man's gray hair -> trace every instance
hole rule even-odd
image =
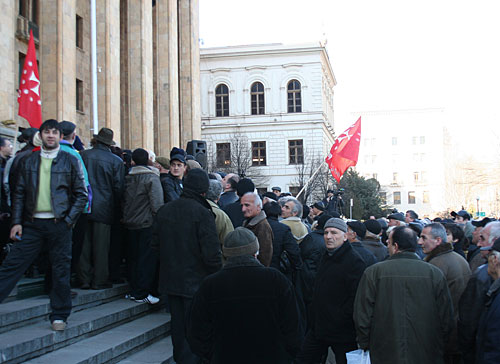
[[[438,223],[432,223],[427,225],[426,224],[425,228],[430,228],[430,234],[435,238],[440,237],[443,243],[447,243],[447,235],[445,227],[442,224]]]
[[[254,198],[254,204],[262,209],[263,206],[262,201],[259,195],[255,192],[248,192],[244,194],[243,197],[246,196],[253,196]]]
[[[280,205],[283,206],[288,202],[290,202],[290,201],[294,203],[294,207],[292,209],[292,213],[296,216],[300,218],[302,218],[303,209],[302,205],[296,198],[291,196],[287,196],[287,197],[280,199],[279,201],[283,200],[283,203]]]
[[[210,179],[209,182],[209,188],[206,194],[206,198],[212,201],[212,202],[216,202],[219,199],[223,189],[222,186],[221,182],[217,181],[219,180]]]
[[[500,237],[500,221],[491,221],[493,222],[489,222],[485,227],[490,229],[489,239],[488,243],[490,247],[494,242],[496,239]]]

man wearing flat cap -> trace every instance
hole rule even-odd
[[[198,290],[203,279],[210,274],[217,272],[222,267],[222,260],[219,240],[216,228],[215,217],[205,197],[210,185],[208,175],[203,169],[191,169],[184,178],[183,185],[183,191],[180,198],[163,205],[158,211],[153,226],[153,247],[159,247],[160,255],[160,265],[159,286],[161,294],[167,295],[172,319],[171,323],[174,361],[178,363],[199,363],[199,357],[192,352],[186,340],[186,330],[187,320],[193,297]]]
[[[364,262],[347,241],[347,225],[341,218],[331,218],[324,224],[324,238],[326,249],[322,259],[316,276],[312,304],[311,328],[307,334],[297,361],[299,363],[319,363],[327,353],[328,347],[334,352],[336,364],[347,364],[346,353],[357,349],[356,336],[353,318],[353,308],[357,287],[366,265]]]
[[[81,156],[87,169],[89,180],[92,190],[91,211],[88,215],[88,222],[78,268],[78,277],[82,289],[104,289],[112,286],[109,281],[108,262],[110,243],[111,226],[118,218],[123,190],[125,173],[123,161],[111,152],[110,146],[116,144],[113,140],[113,130],[102,127],[98,134],[93,137],[92,142],[93,148],[82,151]]]
[[[249,230],[238,226],[234,231],[229,233],[224,240],[223,253],[227,260],[222,270],[205,278],[193,300],[190,321],[188,328],[188,340],[193,351],[209,363],[236,363],[283,364],[292,362],[300,348],[302,336],[301,324],[293,286],[278,270],[264,267],[256,258],[259,248],[258,238]]]
[[[184,176],[186,169],[186,154],[184,150],[180,148],[174,147],[170,153],[170,169],[166,177],[162,182],[162,187],[164,191],[164,202],[167,203],[178,199],[182,193],[183,187],[182,180]]]

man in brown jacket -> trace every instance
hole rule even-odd
[[[273,235],[271,227],[267,221],[265,212],[262,209],[262,201],[256,192],[249,192],[244,194],[241,200],[242,211],[245,218],[243,226],[252,231],[257,236],[260,248],[259,251],[258,259],[264,266],[269,267],[270,265],[273,252],[273,248],[272,244],[273,240]]]
[[[453,247],[451,242],[447,242],[447,236],[446,231],[443,225],[439,223],[433,223],[426,226],[422,231],[419,243],[422,247],[423,251],[426,255],[425,260],[437,267],[442,271],[446,279],[451,296],[454,310],[455,327],[458,319],[458,303],[470,277],[471,273],[468,263],[462,256],[453,251]],[[459,363],[461,359],[460,351],[458,347],[457,330],[455,328],[451,335],[445,351],[445,363]]]

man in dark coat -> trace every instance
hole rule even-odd
[[[255,258],[259,247],[258,240],[254,234],[246,228],[239,227],[227,235],[223,249],[227,261],[222,270],[206,278],[194,298],[188,329],[188,340],[193,351],[208,362],[214,364],[231,363],[252,364],[290,364],[300,348],[302,336],[299,313],[293,288],[290,282],[277,270],[265,267]]]
[[[288,276],[291,280],[294,272],[301,268],[302,262],[299,247],[295,241],[289,227],[279,222],[278,219],[281,209],[277,202],[272,201],[265,204],[263,208],[266,214],[268,223],[271,227],[273,234],[273,253],[270,266],[279,270],[281,270],[280,262],[283,252],[286,252],[287,258],[290,264],[291,272],[287,272],[282,271],[285,275],[288,273],[292,274],[292,276]]]
[[[170,168],[166,178],[162,179],[162,187],[164,191],[164,202],[167,203],[175,200],[179,198],[182,192],[183,188],[182,180],[184,176],[186,169],[186,159],[185,161],[186,154],[184,150],[180,148],[174,147],[170,153]]]
[[[200,362],[198,356],[192,353],[185,337],[187,317],[191,306],[192,298],[199,288],[202,281],[205,277],[219,270],[222,264],[220,245],[217,234],[214,215],[209,204],[204,197],[209,187],[209,181],[207,173],[201,169],[191,169],[184,179],[184,189],[180,198],[162,206],[156,215],[153,227],[153,240],[154,246],[158,246],[160,251],[160,293],[167,294],[172,318],[171,326],[174,351],[174,361],[180,364]]]
[[[370,219],[363,222],[366,228],[366,232],[364,237],[361,242],[366,249],[368,250],[376,257],[377,261],[382,261],[386,259],[388,255],[387,247],[381,242],[381,238],[380,236],[382,232],[382,227],[378,221],[374,219]]]
[[[462,362],[457,339],[457,333],[456,326],[458,318],[458,302],[466,286],[471,274],[469,266],[466,260],[453,250],[452,242],[447,242],[447,234],[443,225],[439,223],[432,223],[423,228],[418,244],[421,245],[426,256],[424,260],[437,267],[442,271],[446,279],[451,296],[454,310],[454,329],[449,339],[445,352],[445,363],[460,363]]]
[[[239,198],[236,192],[237,183],[239,182],[239,176],[233,173],[229,173],[222,179],[223,191],[224,191],[220,197],[218,204],[222,209],[232,203],[236,202]]]
[[[348,227],[347,234],[347,238],[349,242],[354,249],[356,253],[358,253],[368,267],[369,266],[377,262],[377,260],[373,254],[367,249],[363,245],[360,240],[364,238],[366,233],[366,228],[364,224],[356,220],[347,222]]]
[[[300,291],[306,308],[307,318],[307,327],[309,330],[311,324],[310,320],[311,314],[310,309],[313,297],[315,278],[322,258],[326,251],[324,239],[324,225],[332,216],[323,213],[317,221],[315,229],[305,237],[299,246],[303,264],[299,282]]]
[[[248,192],[252,192],[255,190],[255,186],[251,179],[247,178],[242,178],[237,184],[236,189],[239,199],[236,201],[227,205],[223,210],[230,218],[234,228],[242,226],[243,222],[245,218],[243,214],[241,205],[240,200],[243,195]]]
[[[490,276],[495,280],[487,292],[485,306],[482,313],[478,329],[476,349],[476,364],[495,364],[500,363],[500,293],[500,239],[497,239],[491,247],[484,248],[489,252],[488,257],[488,265],[487,269]]]
[[[366,269],[359,285],[354,306],[354,319],[356,326],[357,340],[361,349],[370,351],[370,359],[373,364],[401,363],[414,364],[430,363],[443,364],[445,341],[449,336],[453,326],[453,311],[451,298],[445,277],[438,268],[419,259],[415,252],[417,245],[417,236],[413,230],[405,226],[395,227],[390,233],[388,241],[389,258]]]
[[[356,338],[353,319],[353,304],[358,284],[366,265],[346,240],[347,225],[341,218],[330,218],[324,226],[324,238],[327,251],[323,256],[316,278],[312,303],[313,307],[312,327],[307,334],[301,352],[298,357],[298,363],[318,363],[327,352],[328,347],[331,347],[337,364],[347,364],[346,353],[357,349]]]
[[[103,127],[93,139],[93,148],[81,152],[81,156],[87,169],[89,182],[92,187],[92,202],[91,211],[88,215],[87,227],[77,270],[77,275],[83,289],[101,289],[111,287],[109,280],[108,261],[110,243],[111,225],[116,221],[119,214],[124,182],[124,165],[122,160],[111,152],[110,146],[115,144],[113,140],[113,130]]]

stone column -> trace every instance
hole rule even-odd
[[[17,66],[18,54],[16,54],[16,49],[15,44],[16,40],[15,36],[17,13],[17,3],[10,0],[0,0],[0,34],[2,35],[0,38],[0,69],[0,96],[0,121],[9,120],[14,120],[16,114],[17,96],[16,89],[19,88],[17,74],[18,76]]]
[[[154,17],[155,30],[154,34],[155,50],[154,60],[155,66],[155,75],[154,79],[155,85],[155,124],[154,128],[155,140],[155,151],[157,155],[168,156],[172,147],[180,145],[179,102],[178,55],[178,41],[177,0],[165,0],[156,2]]]
[[[179,28],[179,95],[181,147],[186,148],[188,140],[195,139],[199,139],[201,135],[200,93],[199,47],[199,4],[198,0],[178,0]]]
[[[127,136],[122,137],[123,145],[131,149],[141,147],[150,150],[154,150],[154,143],[153,132],[154,128],[153,121],[153,82],[152,78],[153,74],[152,33],[152,2],[148,1],[126,0],[127,12],[127,47],[128,101],[128,125],[123,129],[127,131]]]
[[[97,19],[97,46],[98,86],[98,112],[99,128],[104,127],[111,128],[114,132],[114,138],[119,144],[121,139],[120,96],[120,11],[119,2],[115,0],[98,0],[96,3]]]
[[[58,120],[75,120],[76,114],[76,62],[75,27],[76,21],[75,0],[52,0],[43,2],[40,7],[40,68],[42,111],[42,119],[54,118]]]

